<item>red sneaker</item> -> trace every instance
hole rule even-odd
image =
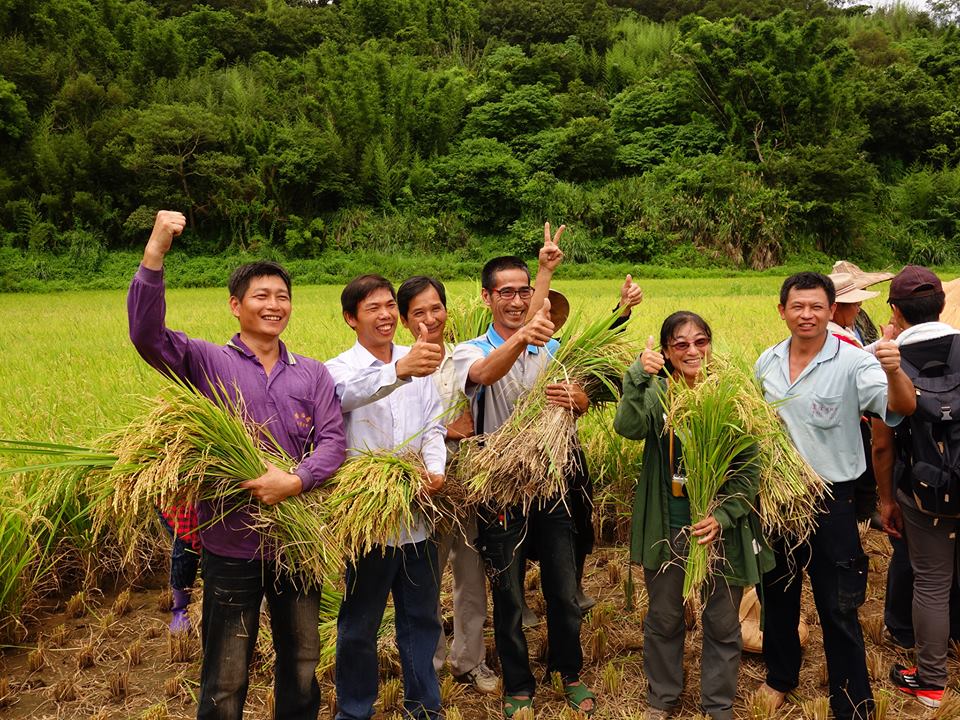
[[[900,691],[915,697],[924,705],[931,708],[940,708],[945,688],[921,682],[916,667],[907,668],[895,663],[890,673],[890,678]]]

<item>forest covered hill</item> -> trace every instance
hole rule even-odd
[[[188,259],[264,254],[294,262],[315,260],[349,275],[352,257],[439,257],[439,274],[467,273],[490,252],[534,253],[544,218],[571,225],[567,254],[573,263],[616,262],[690,267],[765,268],[794,260],[846,256],[872,266],[911,261],[940,264],[960,261],[960,36],[954,2],[933,3],[933,10],[842,8],[821,0],[342,0],[327,4],[273,0],[159,0],[0,0],[0,289],[19,289],[57,277],[76,281],[115,271],[111,258],[137,252],[160,206],[185,211],[191,227],[179,247]]]

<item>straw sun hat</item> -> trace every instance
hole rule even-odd
[[[863,271],[853,263],[841,260],[834,264],[830,277],[836,287],[836,303],[855,303],[864,301],[879,296],[878,292],[864,290],[868,286],[893,278],[895,274],[883,272],[869,273]]]

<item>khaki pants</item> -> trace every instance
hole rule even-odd
[[[448,654],[447,639],[442,631],[434,657],[434,665],[438,673],[447,659],[453,675],[462,675],[476,668],[485,658],[483,630],[487,612],[485,575],[483,561],[472,545],[477,533],[475,516],[465,529],[465,534],[454,532],[440,538],[438,544],[439,569],[441,576],[449,558],[453,574],[454,631]],[[438,617],[441,611],[438,601]],[[470,538],[469,542],[465,539],[464,534]]]

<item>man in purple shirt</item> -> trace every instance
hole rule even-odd
[[[301,461],[291,472],[270,465],[261,477],[240,483],[251,492],[251,501],[272,505],[316,487],[339,467],[345,456],[345,440],[342,417],[332,378],[321,362],[289,352],[278,338],[287,325],[291,311],[290,277],[276,263],[258,262],[237,267],[229,281],[231,311],[239,321],[240,331],[226,345],[218,346],[165,328],[163,258],[185,226],[185,217],[179,212],[160,211],[128,295],[129,337],[143,358],[161,373],[190,382],[208,397],[222,385],[233,400],[241,398],[249,420],[266,428],[287,453]],[[203,594],[202,617],[203,658],[198,719],[237,720],[241,718],[248,685],[248,668],[257,638],[261,601],[267,596],[275,651],[275,717],[279,720],[317,718],[321,696],[314,672],[319,658],[319,587],[307,589],[277,567],[273,558],[263,552],[263,537],[250,526],[249,512],[243,507],[221,516],[206,502],[197,507],[201,525]]]

